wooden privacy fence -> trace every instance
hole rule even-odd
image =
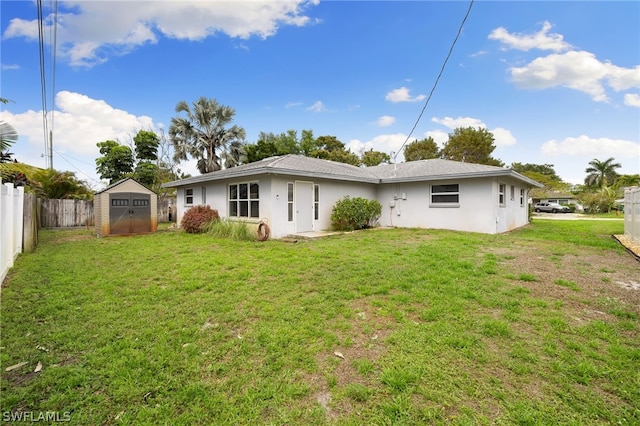
[[[40,222],[40,228],[47,228],[72,227],[87,226],[94,226],[94,210],[92,201],[67,199],[39,199]]]

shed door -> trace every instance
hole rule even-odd
[[[114,193],[109,195],[109,204],[110,234],[123,234],[146,233],[151,232],[151,210],[150,195],[141,193]]]
[[[308,232],[313,230],[313,204],[314,200],[313,195],[313,182],[303,182],[295,181],[295,213],[296,211],[295,220],[295,232]]]

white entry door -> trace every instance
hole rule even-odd
[[[314,201],[313,194],[313,182],[302,182],[296,181],[295,184],[294,205],[295,213],[295,230],[297,233],[302,232],[308,232],[313,230],[313,205]]]

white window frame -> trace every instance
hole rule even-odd
[[[460,184],[456,183],[450,183],[448,184],[434,184],[430,185],[429,204],[430,207],[460,207]],[[456,200],[452,200],[454,196]]]
[[[294,183],[292,182],[288,182],[287,185],[287,206],[288,222],[293,222],[294,220]]]
[[[314,209],[314,220],[319,220],[319,186],[318,184],[314,184],[314,205],[313,203]]]
[[[191,206],[193,205],[194,197],[194,189],[192,188],[185,188],[184,199],[185,206]]]
[[[513,201],[515,200],[515,187],[516,186],[512,185],[510,187],[510,200]]]
[[[526,189],[522,188],[520,190],[520,206],[523,207],[524,207],[525,194],[525,190]]]
[[[502,183],[499,183],[499,189],[498,193],[499,197],[499,205],[503,208],[506,204],[506,184]]]
[[[227,194],[228,208],[228,216],[235,218],[258,219],[260,216],[260,190],[258,181],[251,181],[249,182],[240,182],[228,184]],[[241,186],[246,184],[246,198],[241,198]],[[257,197],[252,197],[252,185],[257,185]],[[242,203],[246,203],[247,209],[246,215],[242,215]],[[235,187],[236,193],[236,198],[231,198],[232,194],[232,187]],[[232,203],[235,203],[235,214],[232,214]],[[255,209],[253,203],[257,203]]]

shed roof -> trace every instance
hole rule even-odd
[[[263,174],[275,174],[321,178],[369,183],[385,183],[451,179],[498,176],[509,176],[527,183],[532,186],[541,187],[539,183],[508,168],[475,164],[439,159],[434,159],[394,164],[388,164],[371,167],[359,167],[343,163],[291,154],[267,158],[260,161],[164,184],[163,187],[175,187],[198,183]]]
[[[139,186],[146,192],[155,193],[134,179],[132,178],[125,178],[118,181],[109,185],[105,188],[101,190],[96,192],[95,195],[102,194],[100,193],[106,192],[114,188],[123,184],[128,181],[132,181],[133,182]]]

